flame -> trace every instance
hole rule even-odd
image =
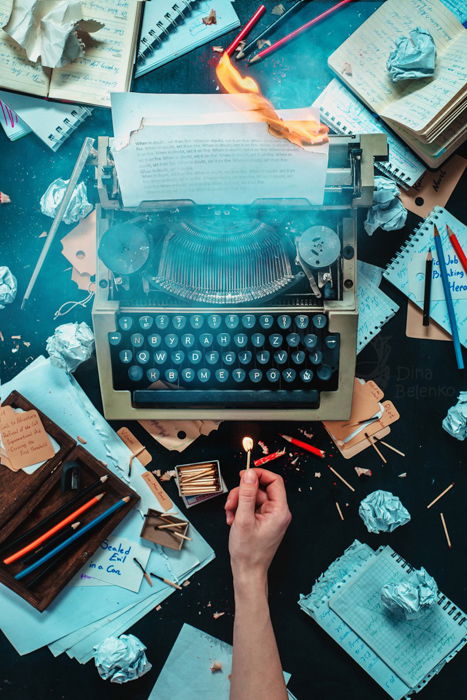
[[[242,446],[244,450],[244,451],[248,452],[252,450],[254,445],[253,439],[251,437],[247,436],[243,438],[242,442]]]
[[[303,121],[285,120],[281,119],[275,110],[271,102],[264,97],[256,81],[251,76],[242,76],[232,64],[229,56],[224,52],[216,68],[216,74],[219,82],[226,91],[231,94],[240,93],[246,95],[256,118],[267,123],[270,133],[279,138],[284,138],[301,147],[309,145],[326,143],[328,139],[328,127],[312,119]]]

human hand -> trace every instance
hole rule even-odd
[[[256,578],[265,579],[269,566],[291,520],[283,479],[278,475],[265,469],[257,468],[242,471],[240,485],[229,493],[225,506],[227,524],[231,526],[229,541],[229,548],[234,579]]]

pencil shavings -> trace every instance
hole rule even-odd
[[[262,441],[258,441],[258,444],[262,451],[263,456],[264,455],[268,455],[269,453],[269,447]]]
[[[434,579],[428,573],[423,567],[418,570],[414,570],[405,577],[402,581],[390,582],[384,585],[381,591],[381,601],[384,607],[398,619],[409,620],[414,620],[419,618],[425,614],[436,602],[438,598],[438,588]]]
[[[11,201],[10,197],[6,194],[0,191],[0,204],[4,204],[12,202]]]
[[[407,472],[405,472],[400,474],[397,476],[400,478],[406,478],[407,476]]]
[[[321,472],[315,472],[314,475],[315,478],[321,478]]]
[[[0,310],[5,308],[6,305],[11,303],[15,300],[17,292],[17,282],[16,278],[7,266],[0,266]]]
[[[366,498],[361,501],[359,508],[359,514],[370,533],[391,532],[410,521],[411,516],[398,497],[389,492],[382,490],[378,490],[369,494]]]
[[[285,8],[283,4],[281,3],[272,8],[271,13],[272,14],[277,16],[281,16],[285,12]]]
[[[214,673],[221,672],[223,667],[222,666],[221,662],[217,661],[214,661],[211,666],[210,669],[212,673]]]
[[[206,25],[210,25],[217,24],[217,18],[216,11],[215,9],[211,9],[208,16],[202,18],[202,22]]]
[[[352,67],[350,63],[346,62],[345,62],[342,67],[341,72],[344,75],[352,76]]]
[[[225,615],[225,612],[217,612],[213,613],[212,617],[216,620]]]
[[[256,43],[259,50],[271,46],[271,41],[268,39],[258,39]]]
[[[176,476],[176,471],[174,470],[169,470],[160,476],[160,481],[164,482],[169,481]]]
[[[372,472],[370,469],[358,467],[356,467],[354,468],[356,472],[358,477],[362,476],[363,475],[370,477],[372,476]]]
[[[219,53],[223,53],[224,51],[224,47],[220,46],[212,46],[212,51]]]
[[[139,639],[132,635],[127,635],[123,634],[118,637],[111,636],[106,638],[102,643],[94,647],[94,659],[99,675],[105,680],[109,680],[113,683],[121,684],[141,677],[145,674],[152,668],[152,664],[148,662],[145,652],[146,648]]]

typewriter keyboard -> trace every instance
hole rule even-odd
[[[339,334],[329,333],[327,315],[320,313],[305,314],[292,312],[279,314],[223,313],[148,314],[120,313],[117,317],[117,331],[109,333],[114,389],[131,390],[134,405],[213,405],[250,406],[254,404],[316,407],[319,403],[319,392],[338,390]],[[160,381],[157,387],[150,386]]]

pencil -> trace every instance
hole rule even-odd
[[[445,299],[449,317],[457,365],[458,370],[464,369],[464,365],[456,318],[452,299],[446,266],[441,239],[436,225],[434,225],[434,237],[438,258],[443,286]]]
[[[373,437],[371,436],[366,432],[364,434],[365,436],[368,440],[370,444],[377,453],[385,465],[387,462],[386,458],[384,456],[377,446]]]
[[[355,492],[355,488],[348,483],[334,468],[328,465],[328,467],[335,476],[343,483],[353,492]]]
[[[59,543],[65,539],[75,531],[79,527],[80,523],[79,521],[68,526],[51,538],[45,543],[28,555],[23,558],[23,564],[27,564],[28,562],[32,561],[41,554],[44,554]]]
[[[431,508],[435,503],[439,500],[448,492],[454,487],[455,483],[456,482],[453,482],[445,489],[434,499],[427,505],[427,509]]]
[[[170,580],[160,576],[152,572],[151,571],[150,575],[167,584],[179,590],[183,590],[181,586],[175,583]]]
[[[10,549],[23,540],[31,536],[44,527],[50,522],[67,510],[98,486],[100,486],[107,481],[109,477],[108,475],[104,475],[87,487],[83,489],[61,507],[32,527],[12,540],[5,543],[0,549],[2,551]]]
[[[15,580],[20,580],[46,562],[53,558],[89,531],[106,519],[116,511],[128,503],[131,496],[126,496],[115,503],[91,521],[78,530],[63,542],[42,557],[38,560],[15,575]]]
[[[313,446],[310,444],[289,436],[287,435],[279,434],[283,439],[311,453],[322,458],[325,458],[325,452],[322,450]]]
[[[448,548],[452,548],[452,543],[450,538],[445,520],[444,514],[440,511],[440,516],[445,536],[447,542]]]
[[[274,31],[285,19],[289,17],[302,7],[308,0],[298,0],[293,5],[268,26],[247,45],[237,53],[236,58],[238,60],[242,59],[254,49],[259,41]]]
[[[2,562],[7,565],[21,558],[26,554],[35,549],[45,541],[51,538],[57,532],[61,530],[69,524],[75,521],[77,517],[98,503],[106,493],[102,493],[92,498],[79,508],[74,511],[64,519],[48,530],[32,542],[8,557]]]
[[[153,587],[153,584],[149,574],[148,574],[143,566],[136,557],[133,557],[133,560],[141,570],[145,579],[146,579],[150,586]]]
[[[292,32],[287,35],[270,46],[262,50],[249,60],[250,64],[255,63],[281,47],[321,20],[350,2],[353,0],[342,0],[340,2],[330,8]]]
[[[251,30],[259,20],[266,10],[265,5],[261,4],[257,9],[253,15],[243,28],[238,35],[225,51],[229,57],[232,54],[243,39],[248,35]]]
[[[66,558],[70,556],[68,549],[66,549],[49,562],[47,566],[42,566],[35,576],[29,579],[26,583],[27,588],[31,588],[35,586],[42,578],[53,570],[56,570],[58,564]]]
[[[467,273],[467,257],[464,252],[457,238],[457,237],[447,224],[446,228],[449,235],[449,238],[454,248],[463,267],[465,272]]]
[[[428,326],[430,321],[430,311],[431,293],[432,273],[433,257],[432,259],[431,247],[427,254],[425,264],[425,274],[424,293],[423,316],[423,326]]]

